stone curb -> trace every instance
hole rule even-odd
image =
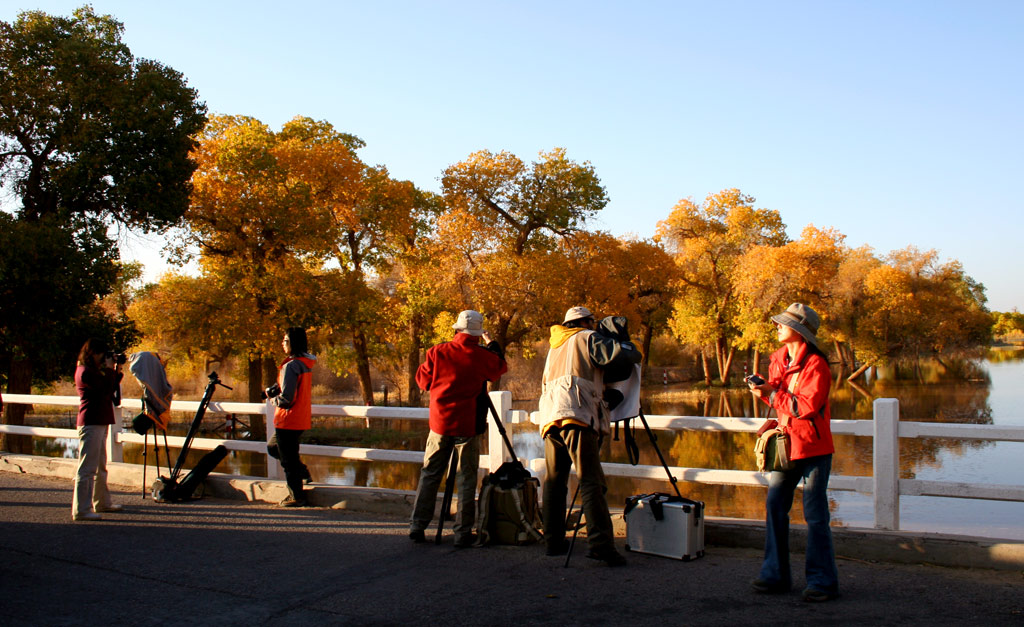
[[[1024,570],[1024,542],[943,534],[833,527],[835,549],[839,559],[1008,570]],[[314,484],[307,489],[311,505],[407,518],[412,509],[414,493],[410,491],[376,488]],[[206,482],[206,494],[223,498],[276,503],[287,496],[287,488],[282,480],[211,473]],[[758,521],[724,518],[708,518],[705,523],[705,541],[707,545],[761,549],[764,542],[764,524]],[[28,474],[73,480],[76,473],[77,461],[73,459],[18,455],[0,453],[0,471]],[[141,494],[143,484],[142,467],[134,464],[108,463],[108,483]],[[795,524],[791,530],[791,550],[801,552],[806,544],[806,527]],[[625,537],[625,524],[620,512],[613,512],[616,536]],[[147,488],[157,477],[153,468],[147,470]]]

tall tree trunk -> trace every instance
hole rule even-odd
[[[253,403],[258,403],[262,401],[260,393],[264,390],[263,379],[262,360],[258,358],[249,357],[247,365],[248,402]]]
[[[356,365],[364,404],[368,406],[374,405],[372,382],[370,372],[370,365],[368,345],[365,334],[361,329],[353,329],[353,345],[356,355]]]
[[[249,357],[248,362],[248,402],[255,403],[262,403],[261,394],[264,389],[263,366],[262,359],[258,358]],[[250,416],[250,433],[252,438],[256,440],[266,440],[266,422],[263,414],[255,414]]]
[[[421,392],[416,382],[416,372],[420,364],[421,339],[421,333],[423,322],[423,315],[415,314],[411,319],[409,325],[409,332],[410,348],[406,359],[407,367],[408,402],[409,406],[418,407],[421,401]]]
[[[759,372],[760,363],[761,359],[761,353],[759,349],[754,349],[753,353],[751,373],[752,374]]]
[[[716,342],[716,355],[720,382],[724,385],[728,385],[730,377],[731,364],[733,356],[735,352],[735,347],[727,347],[725,338],[719,338]]]
[[[33,365],[30,358],[12,358],[8,377],[7,392],[11,394],[31,394],[31,385]],[[18,454],[33,454],[31,436],[16,434],[0,434],[0,450]],[[25,404],[13,404],[5,403],[4,410],[4,424],[13,425],[24,425],[24,418],[27,408]]]
[[[703,370],[704,380],[705,385],[709,388],[712,384],[712,377],[708,360],[707,356],[703,350],[701,350],[700,355],[701,365]]]

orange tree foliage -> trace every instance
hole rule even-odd
[[[373,283],[385,280],[401,256],[407,254],[411,264],[415,256],[414,251],[424,231],[428,230],[437,204],[433,195],[419,190],[411,182],[392,179],[384,166],[369,167],[358,160],[342,138],[326,139],[303,147],[302,157],[292,169],[293,177],[310,185],[311,213],[326,226],[318,235],[325,246],[324,252],[337,263],[339,276],[332,284],[343,287],[344,300],[326,311],[328,336],[350,346],[331,352],[336,366],[354,365],[359,378],[364,403],[373,405],[373,388],[370,369],[372,359],[386,357],[388,335],[393,338],[397,312],[401,307],[387,288],[375,290]],[[408,323],[421,323],[412,311]]]
[[[729,189],[708,196],[701,205],[687,198],[677,203],[667,219],[659,223],[656,239],[666,244],[675,257],[678,267],[678,292],[673,305],[674,312],[669,324],[674,335],[681,341],[702,347],[711,347],[716,358],[720,382],[728,383],[735,341],[742,334],[737,324],[739,302],[733,282],[738,260],[754,246],[779,246],[786,243],[785,226],[778,211],[754,208],[755,198],[743,194],[737,189]]]
[[[442,189],[449,213],[438,222],[437,240],[452,250],[450,271],[460,276],[452,281],[461,289],[462,306],[477,308],[490,318],[494,338],[505,346],[520,342],[531,333],[561,319],[559,310],[565,299],[552,299],[550,285],[560,285],[567,288],[581,277],[569,275],[559,263],[555,240],[582,229],[586,221],[608,203],[606,194],[590,162],[578,163],[568,160],[564,148],[540,153],[538,160],[528,165],[510,153],[475,152],[463,161],[447,168],[442,177]]]
[[[222,328],[230,329],[230,350],[249,359],[249,399],[256,400],[266,378],[272,377],[279,354],[280,329],[292,325],[312,326],[316,321],[305,297],[315,291],[316,255],[322,251],[322,233],[330,226],[324,217],[310,210],[312,188],[304,176],[295,176],[297,137],[308,127],[319,128],[317,123],[298,117],[277,134],[255,119],[239,116],[214,116],[201,135],[194,156],[198,166],[193,178],[193,196],[185,217],[188,227],[176,249],[180,260],[198,254],[207,294],[227,293],[233,305],[222,314]],[[308,133],[305,142],[315,145],[320,136]],[[194,344],[204,344],[203,338],[194,338]],[[231,318],[239,325],[227,324]]]
[[[800,239],[780,246],[763,245],[750,248],[737,262],[733,282],[738,297],[737,326],[742,332],[736,343],[739,348],[753,348],[757,355],[778,348],[777,335],[769,317],[785,309],[790,303],[801,302],[811,306],[821,317],[822,323],[819,338],[823,339],[828,336],[832,295],[830,291],[846,253],[843,243],[845,236],[833,229],[819,229],[810,225],[803,230]]]
[[[991,341],[991,316],[985,307],[984,288],[964,273],[958,261],[940,262],[936,250],[922,251],[912,247],[890,253],[886,263],[875,268],[865,276],[864,312],[858,336],[858,355],[868,360],[915,359],[922,356],[937,357],[971,352]]]

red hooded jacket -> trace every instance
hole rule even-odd
[[[831,414],[828,397],[831,385],[831,374],[826,360],[819,355],[807,352],[807,344],[801,344],[793,361],[789,359],[788,349],[784,345],[770,356],[768,383],[777,390],[770,403],[780,420],[771,420],[769,426],[773,427],[780,423],[789,435],[791,443],[791,458],[795,460],[834,453],[834,447],[830,429]],[[769,396],[763,396],[762,400],[769,403]]]
[[[416,381],[419,387],[430,392],[429,417],[429,428],[436,434],[449,436],[476,436],[476,399],[480,394],[486,381],[495,381],[508,370],[505,360],[490,349],[480,346],[478,337],[461,332],[456,334],[453,340],[433,346],[427,351],[425,361],[419,367],[416,374]],[[492,341],[493,348],[497,349],[497,343]]]

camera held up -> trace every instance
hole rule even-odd
[[[276,397],[281,394],[281,389],[277,383],[274,384],[265,389],[261,394],[261,399],[265,400]]]
[[[118,365],[124,365],[128,359],[126,354],[113,351],[109,351],[104,354],[104,358],[108,360],[112,360]]]
[[[765,380],[761,377],[755,374],[752,374],[745,378],[745,381],[750,385],[756,386],[764,384]]]

